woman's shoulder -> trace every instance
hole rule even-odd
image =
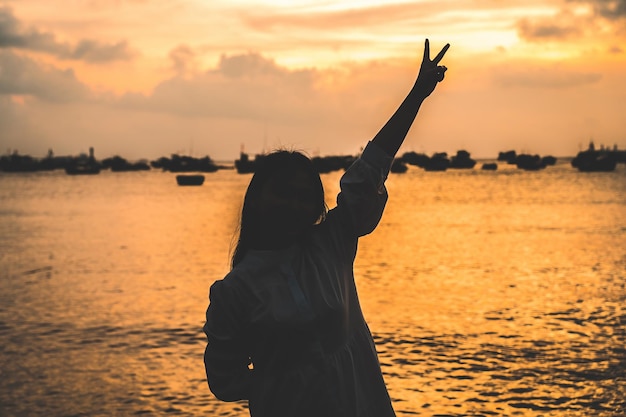
[[[245,299],[249,298],[252,292],[251,285],[253,281],[247,267],[241,264],[236,266],[223,277],[223,278],[216,281],[211,285],[210,290],[211,296],[219,296],[220,298]]]
[[[284,250],[250,250],[242,259],[239,263],[232,268],[221,281],[222,285],[233,290],[257,292],[264,284],[266,277],[274,275],[280,270],[280,265],[293,256],[291,248]]]
[[[230,293],[244,293],[250,285],[251,279],[247,268],[239,266],[236,266],[223,277],[222,279],[215,281],[211,288],[215,287],[219,288],[219,291]]]
[[[239,293],[242,287],[241,282],[242,281],[238,278],[237,274],[233,274],[231,270],[224,278],[216,280],[210,287],[210,298],[212,299],[216,297],[225,298],[232,298],[234,294]]]

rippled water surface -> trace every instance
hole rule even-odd
[[[390,202],[378,230],[361,241],[355,269],[362,306],[376,340],[385,376],[398,416],[626,416],[626,166],[620,165],[616,172],[582,174],[563,163],[539,172],[525,172],[507,167],[495,172],[470,171],[425,172],[415,168],[389,179]],[[61,172],[0,175],[0,416],[91,416],[174,415],[247,416],[246,404],[217,402],[206,386],[202,358],[205,340],[201,331],[209,285],[228,271],[228,256],[242,196],[250,177],[227,170],[208,175],[203,187],[178,187],[172,174],[154,171],[135,173],[102,173],[96,176],[70,177]],[[341,172],[322,176],[332,207]]]

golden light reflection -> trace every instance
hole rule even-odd
[[[391,174],[387,182],[390,198],[378,229],[360,240],[355,270],[360,302],[376,342],[382,367],[397,414],[534,415],[540,410],[556,417],[622,416],[624,393],[623,376],[624,316],[624,179],[626,168],[621,163],[614,172],[585,174],[574,170],[566,160],[538,172],[526,172],[502,163],[494,173],[476,169],[427,172],[412,166],[406,174]],[[229,246],[249,177],[226,169],[207,175],[203,187],[177,187],[174,174],[155,170],[147,172],[113,173],[78,178],[61,172],[0,175],[0,196],[6,208],[0,214],[5,250],[0,257],[0,292],[10,300],[0,312],[5,343],[2,360],[6,376],[0,382],[0,401],[5,410],[57,416],[71,414],[114,415],[185,413],[191,415],[243,416],[248,412],[241,403],[220,403],[208,390],[201,362],[205,339],[201,331],[211,283],[227,274]],[[334,207],[341,171],[322,175],[328,207]],[[31,390],[32,375],[39,376],[37,390]]]

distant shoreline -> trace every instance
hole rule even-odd
[[[94,148],[90,148],[88,155],[83,153],[76,156],[55,156],[51,149],[45,158],[38,158],[28,155],[22,155],[16,150],[0,157],[0,172],[27,172],[59,170],[65,170],[67,174],[75,175],[86,174],[97,174],[102,170],[110,170],[114,172],[137,171],[156,169],[173,172],[196,172],[209,173],[221,170],[234,170],[241,174],[254,172],[256,164],[267,154],[256,154],[252,159],[248,154],[241,152],[238,159],[214,161],[209,155],[198,157],[176,154],[172,154],[168,157],[163,156],[153,160],[143,159],[132,162],[118,155],[100,160],[96,158]],[[541,156],[537,154],[518,153],[514,150],[500,152],[496,158],[472,158],[470,153],[465,150],[458,150],[455,155],[450,155],[446,152],[438,152],[431,155],[410,151],[396,157],[391,168],[392,173],[406,172],[408,164],[430,171],[444,171],[448,169],[472,169],[476,166],[484,170],[497,170],[500,164],[517,166],[517,168],[530,171],[539,170],[558,163],[568,163],[581,171],[613,171],[617,163],[626,163],[626,151],[601,147],[596,150],[592,141],[588,149],[580,152],[575,156]],[[324,173],[346,169],[359,156],[353,155],[331,155],[327,156],[315,156],[311,159],[319,173]]]

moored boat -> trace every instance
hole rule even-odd
[[[73,158],[65,167],[65,172],[69,175],[90,175],[99,174],[101,169],[101,164],[97,162],[94,155],[94,151],[93,147],[90,147],[88,156],[84,154],[76,158]]]
[[[69,175],[94,175],[100,173],[100,166],[93,164],[74,164],[66,167],[65,172]]]
[[[489,170],[494,171],[498,169],[498,164],[496,163],[483,163],[481,167],[482,170]]]
[[[204,175],[199,175],[201,174],[195,175],[182,175],[182,174],[176,176],[176,180],[178,185],[181,186],[199,186],[203,184],[205,179]]]

